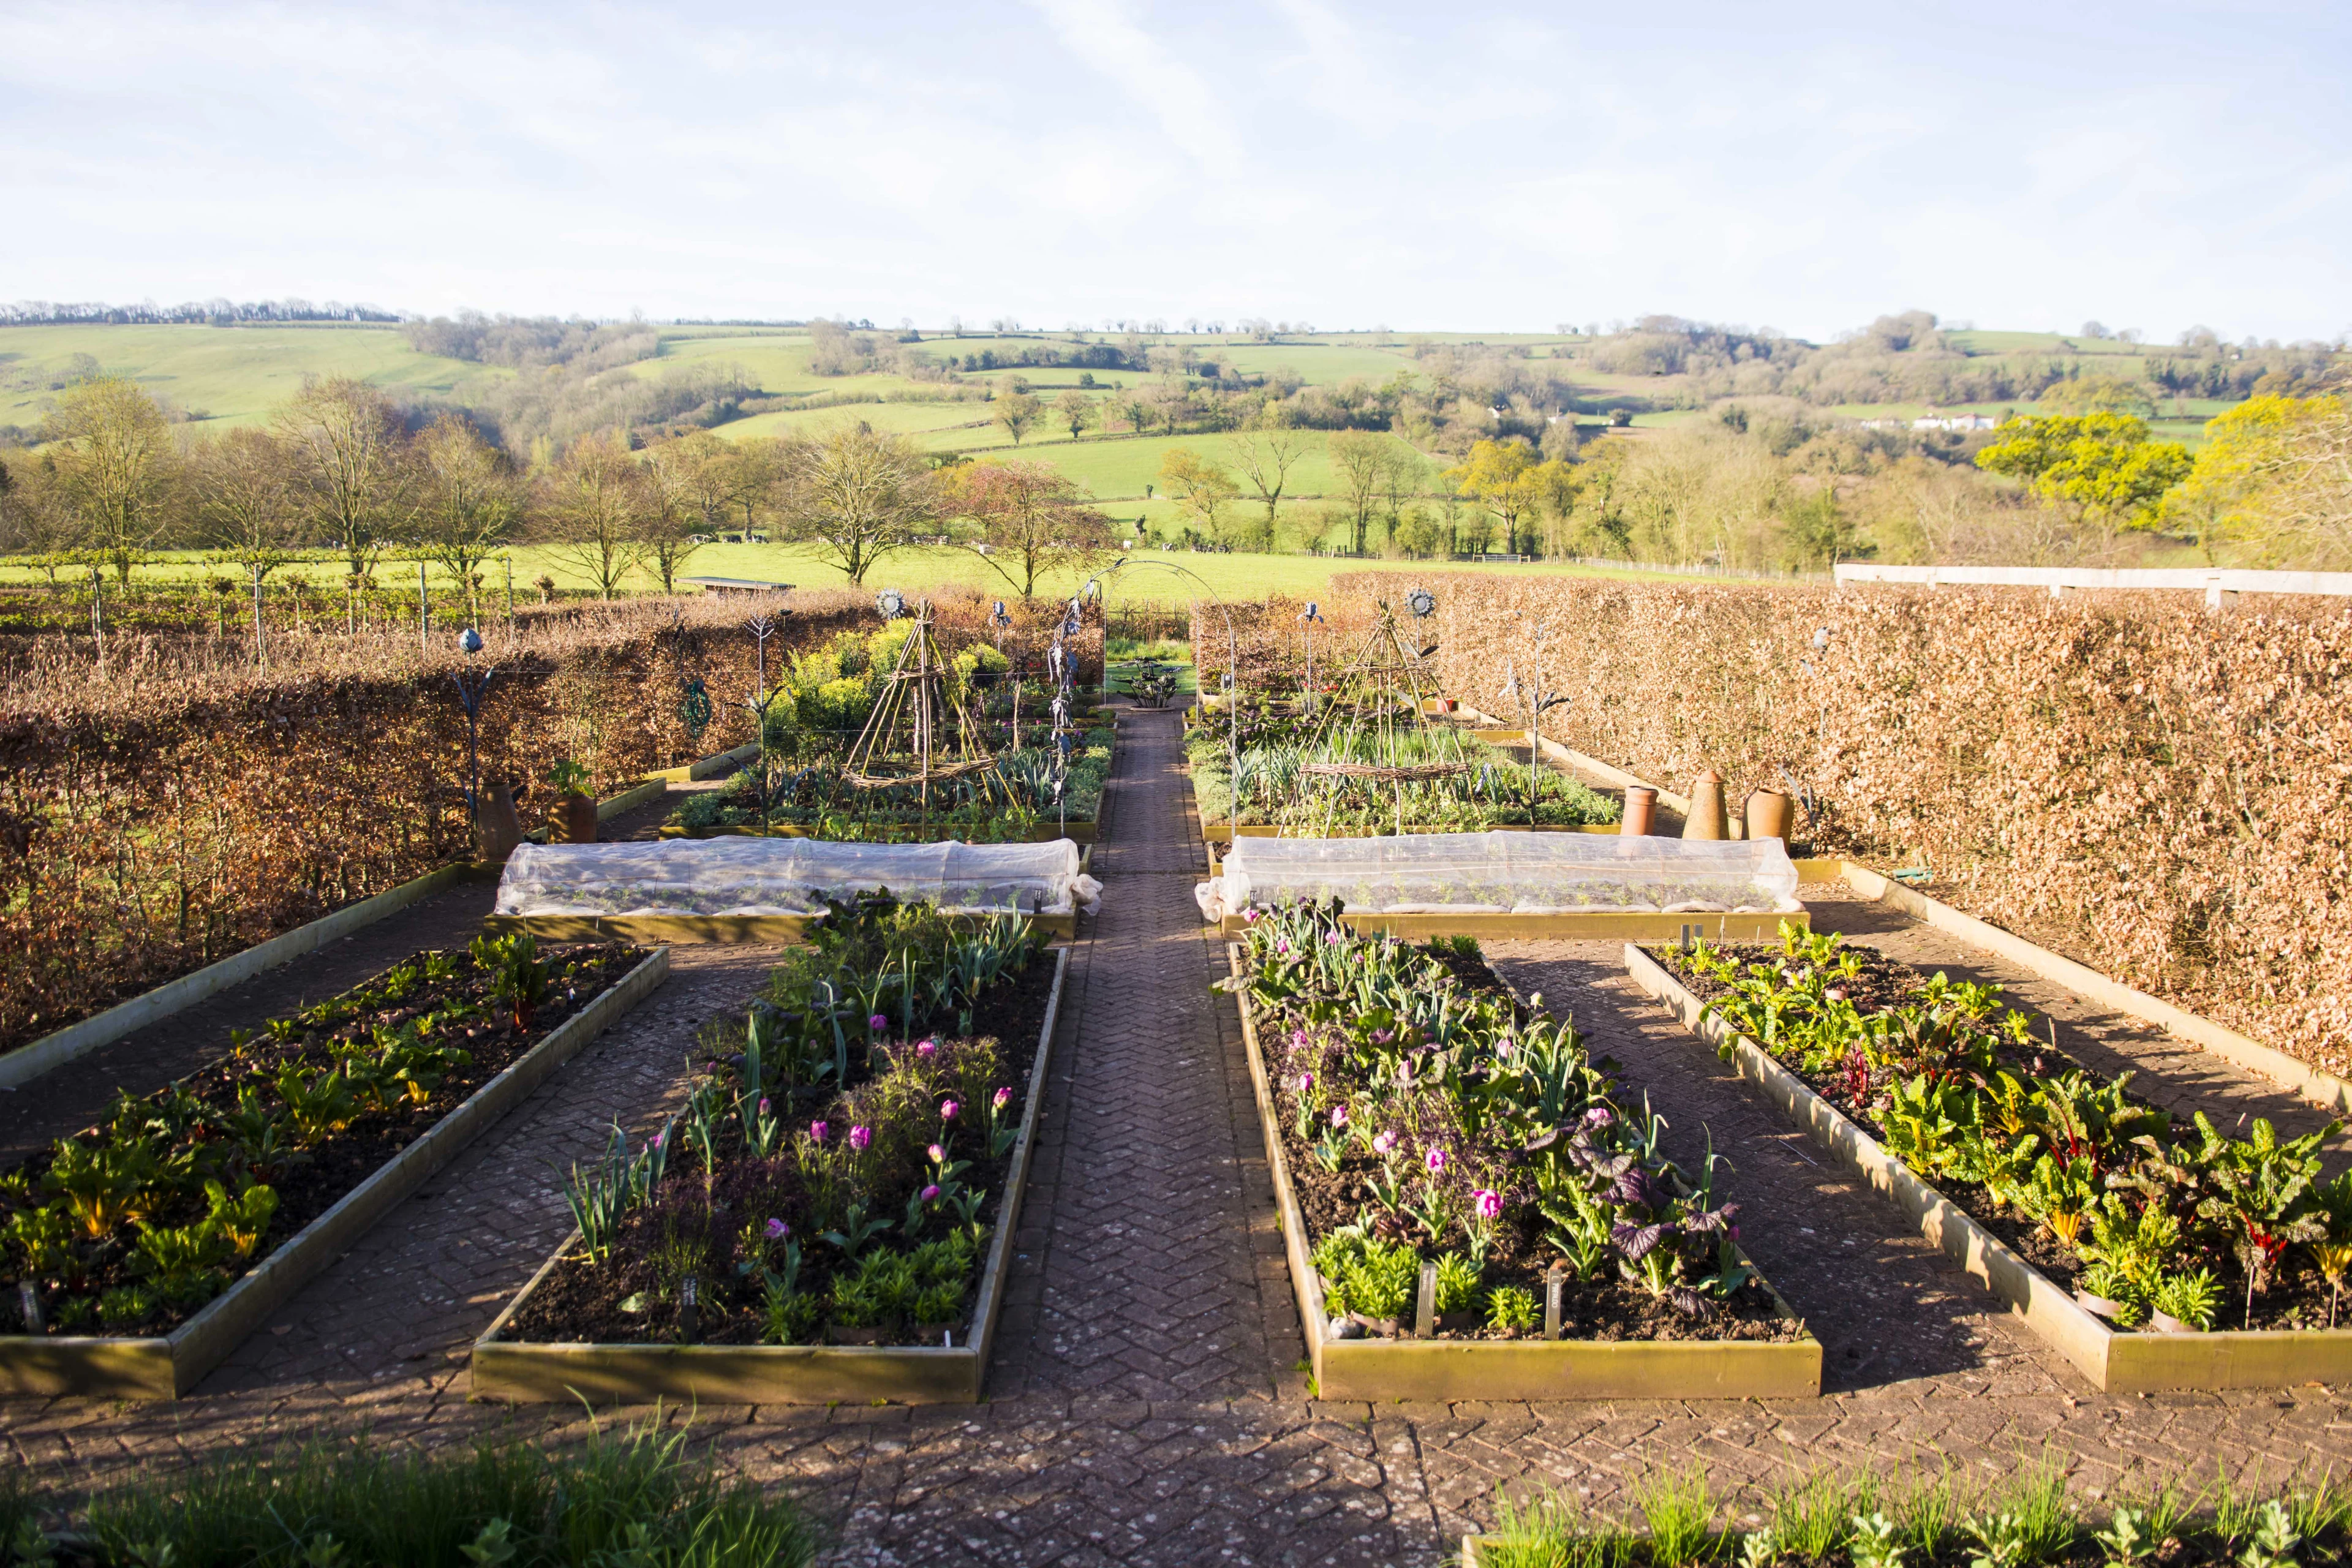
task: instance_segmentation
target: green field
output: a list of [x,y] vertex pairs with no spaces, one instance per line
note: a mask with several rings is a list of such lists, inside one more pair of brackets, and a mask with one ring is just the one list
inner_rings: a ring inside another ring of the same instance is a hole
[[[1428,577],[1440,587],[1447,573],[1654,578],[1660,574],[1547,563],[1518,565],[1400,562],[1297,554],[1213,553],[1139,549],[1110,580],[1113,600],[1182,603],[1199,595],[1198,577],[1212,593],[1229,600],[1255,600],[1273,592],[1309,597],[1328,593],[1333,574],[1392,569]],[[687,574],[785,582],[806,589],[846,586],[845,577],[800,545],[713,544],[694,553],[682,570]],[[891,554],[867,575],[866,588],[896,587],[915,594],[959,584],[1006,595],[1008,584],[977,556],[961,549],[921,548]],[[591,580],[564,565],[543,547],[520,547],[511,553],[518,601],[536,599],[531,584],[544,573],[566,591],[586,591]],[[138,571],[135,581],[198,581],[218,574],[200,552],[171,552]],[[284,569],[323,591],[340,592],[343,570],[339,561],[316,560]],[[378,581],[389,590],[413,591],[416,566],[413,559],[388,558],[377,570]],[[44,574],[32,567],[0,564],[0,584],[45,581]],[[1041,595],[1072,592],[1082,579],[1067,573],[1040,584]],[[483,574],[494,595],[503,591],[504,566],[495,560]],[[436,567],[428,575],[436,600],[447,598],[451,586]],[[654,582],[641,574],[636,587],[652,592]]]
[[470,378],[504,376],[508,372],[414,352],[397,328],[347,325],[287,326],[109,325],[0,328],[0,425],[37,426],[51,395],[37,378],[66,367],[77,353],[88,353],[107,372],[127,374],[182,411],[204,416],[207,427],[258,424],[299,389],[305,375],[352,374],[391,391],[446,395]]

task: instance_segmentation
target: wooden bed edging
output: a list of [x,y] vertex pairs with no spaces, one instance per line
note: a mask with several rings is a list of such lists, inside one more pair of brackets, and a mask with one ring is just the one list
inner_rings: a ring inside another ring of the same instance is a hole
[[473,1094],[184,1323],[166,1336],[132,1339],[104,1336],[0,1336],[0,1393],[106,1395],[135,1399],[171,1399],[188,1393],[275,1310],[349,1248],[390,1210],[440,1170],[562,1065],[661,984],[669,972],[669,955],[665,948],[650,953],[625,975]]
[[220,992],[378,921],[478,874],[475,866],[452,864],[341,909],[154,988],[0,1057],[0,1088],[17,1088],[70,1061],[179,1013]]
[[[1287,1171],[1264,1056],[1246,993],[1235,994],[1284,1236],[1285,1251],[1320,1398],[1350,1400],[1814,1398],[1821,1394],[1822,1346],[1810,1332],[1791,1342],[1527,1341],[1488,1342],[1336,1340],[1328,1335],[1320,1283],[1312,1264],[1306,1226]],[[1240,947],[1228,944],[1229,972],[1242,973]],[[1783,1315],[1792,1315],[1774,1291]]]
[[2102,1390],[2115,1392],[2286,1386],[2309,1381],[2352,1382],[2352,1331],[2220,1331],[2194,1335],[2117,1332],[1884,1150],[1878,1142],[1773,1058],[1715,1016],[1705,1016],[1696,995],[1631,942],[1622,957],[1635,984],[1675,1012],[1696,1036],[1718,1047],[1727,1041],[1738,1074],[1760,1088],[1788,1121],[1905,1213],[1923,1237],[2006,1302],[2033,1331]]
[[[1397,914],[1344,911],[1341,918],[1351,930],[1363,934],[1384,933],[1412,940],[1464,934],[1483,941],[1533,941],[1618,940],[1687,942],[1696,939],[1712,942],[1777,941],[1783,921],[1810,930],[1810,912],[1801,911],[1754,914],[1627,911],[1578,911],[1548,915],[1475,912]],[[1220,934],[1236,938],[1248,929],[1240,916],[1225,916]]]
[[522,1343],[499,1338],[531,1294],[581,1239],[576,1227],[474,1343],[469,1372],[473,1399],[520,1402],[586,1400],[593,1404],[647,1403],[661,1399],[751,1404],[887,1400],[905,1404],[977,1403],[981,1398],[997,1320],[1001,1314],[1068,964],[1067,948],[1057,952],[1054,984],[1031,1074],[1028,1097],[965,1345],[903,1347]]

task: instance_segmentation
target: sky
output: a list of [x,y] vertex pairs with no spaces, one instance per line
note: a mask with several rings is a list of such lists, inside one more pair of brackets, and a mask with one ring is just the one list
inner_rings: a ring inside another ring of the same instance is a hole
[[0,300],[340,300],[429,312],[860,319],[1099,329],[1115,321],[1273,319],[1334,329],[1545,331],[1663,312],[1827,339],[1886,311],[1926,308],[1950,324],[2074,331],[2090,319],[2165,342],[2200,323],[2233,338],[2335,338],[2352,325],[2352,6],[2313,4],[1633,5],[1344,4],[1339,0],[982,0],[952,5],[450,5],[0,1]]

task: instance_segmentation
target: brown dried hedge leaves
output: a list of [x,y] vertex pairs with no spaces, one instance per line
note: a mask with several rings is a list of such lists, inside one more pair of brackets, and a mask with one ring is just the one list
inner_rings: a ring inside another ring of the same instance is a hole
[[[1797,785],[1811,796],[1810,834],[1818,847],[1888,865],[1930,864],[1937,896],[2338,1073],[2352,1068],[2352,947],[2339,929],[2352,879],[2352,619],[2336,602],[2266,599],[2213,616],[2190,595],[2087,594],[2056,602],[2027,591],[1655,585],[1567,579],[1448,580],[1441,588],[1437,660],[1447,692],[1492,711],[1507,664],[1527,662],[1536,626],[1548,624],[1546,680],[1571,700],[1548,717],[1548,733],[1671,787],[1714,765],[1730,780],[1734,802],[1758,784]],[[1334,579],[1335,600],[1401,595],[1405,577],[1370,572]]]

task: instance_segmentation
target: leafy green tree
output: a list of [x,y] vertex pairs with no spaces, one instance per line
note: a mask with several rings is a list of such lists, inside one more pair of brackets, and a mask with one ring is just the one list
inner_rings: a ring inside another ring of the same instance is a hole
[[2023,480],[2037,496],[2112,529],[2152,526],[2164,494],[2189,475],[2192,463],[2185,445],[2152,438],[2145,420],[2127,415],[2096,411],[2080,416],[2021,416],[2005,423],[1976,459],[1979,468]]
[[994,403],[993,419],[1012,438],[1016,447],[1043,416],[1044,409],[1038,399],[1025,391],[1017,391],[997,398]]
[[1075,390],[1065,391],[1052,406],[1057,421],[1066,427],[1073,441],[1079,439],[1085,430],[1095,426],[1098,417],[1097,406],[1094,400]]

